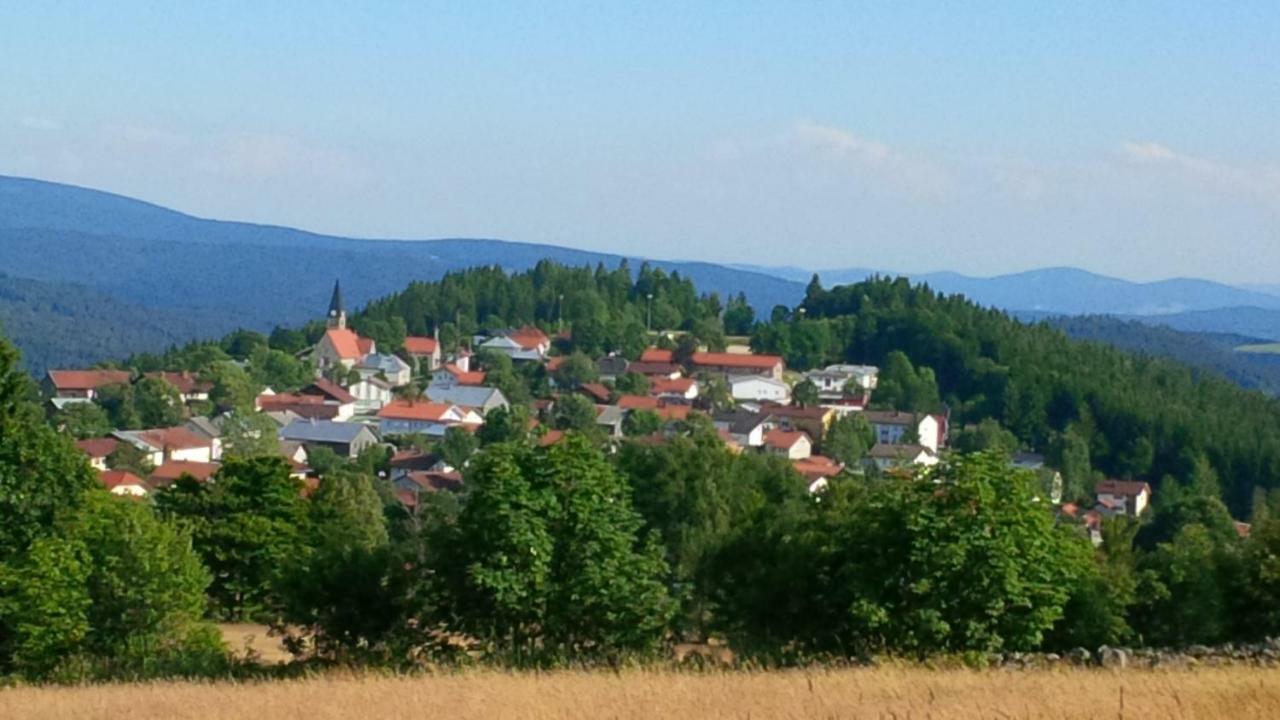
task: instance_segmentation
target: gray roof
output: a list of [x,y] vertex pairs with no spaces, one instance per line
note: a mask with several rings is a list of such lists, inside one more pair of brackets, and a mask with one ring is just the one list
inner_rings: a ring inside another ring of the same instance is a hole
[[322,443],[338,443],[347,444],[355,441],[362,432],[370,432],[366,426],[358,423],[338,422],[323,420],[308,419],[295,421],[280,431],[280,439],[288,441]]
[[597,360],[597,366],[598,370],[601,375],[621,375],[625,373],[629,364],[625,358],[618,356],[607,356]]
[[211,439],[219,438],[222,436],[221,423],[213,419],[205,417],[197,416],[187,420],[185,424],[186,428]]
[[611,426],[617,425],[622,423],[626,415],[626,411],[618,406],[608,405],[603,406],[598,406],[599,412],[596,422],[600,425]]
[[361,360],[358,367],[368,369],[377,370],[387,373],[399,373],[409,369],[409,365],[397,356],[392,354],[377,353],[368,355]]
[[751,412],[739,409],[734,411],[716,413],[712,419],[717,428],[728,430],[731,434],[743,435],[748,434],[767,421],[768,416],[764,414]]
[[427,386],[425,393],[430,401],[446,403],[468,407],[484,408],[488,405],[495,404],[503,406],[507,405],[507,401],[499,389],[480,386],[455,386],[445,387],[437,385]]

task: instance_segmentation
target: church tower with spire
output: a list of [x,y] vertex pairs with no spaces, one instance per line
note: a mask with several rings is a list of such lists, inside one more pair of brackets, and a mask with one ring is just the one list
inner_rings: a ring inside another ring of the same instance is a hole
[[339,282],[336,279],[328,312],[327,321],[327,327],[331,329],[346,329],[346,314]]

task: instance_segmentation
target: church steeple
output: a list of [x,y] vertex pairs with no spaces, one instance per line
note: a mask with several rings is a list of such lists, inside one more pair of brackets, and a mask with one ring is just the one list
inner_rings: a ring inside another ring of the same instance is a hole
[[335,280],[335,283],[327,317],[327,327],[332,328],[345,329],[346,325],[346,313],[339,281]]

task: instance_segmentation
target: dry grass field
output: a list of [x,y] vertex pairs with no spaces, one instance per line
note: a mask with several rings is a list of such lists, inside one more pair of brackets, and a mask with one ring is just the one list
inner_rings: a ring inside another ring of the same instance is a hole
[[940,719],[1190,718],[1243,720],[1280,717],[1280,671],[1234,668],[1191,671],[932,671],[923,669],[694,673],[655,672],[510,674],[480,671],[419,677],[333,677],[300,681],[241,684],[166,683],[63,688],[21,688],[0,690],[0,718],[19,720],[86,720],[109,719],[148,720],[259,718],[266,720],[352,718],[438,718],[454,720],[489,718],[619,718],[782,718],[835,720],[847,718]]

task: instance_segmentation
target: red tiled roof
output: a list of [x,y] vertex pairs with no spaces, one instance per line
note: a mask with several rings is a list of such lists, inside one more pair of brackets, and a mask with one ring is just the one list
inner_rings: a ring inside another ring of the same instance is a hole
[[138,438],[156,449],[164,449],[177,450],[210,447],[211,441],[182,427],[173,427],[171,428],[161,428],[141,431],[136,434]]
[[420,336],[410,336],[405,338],[404,343],[404,348],[407,353],[420,356],[425,355],[433,355],[438,349],[438,342],[435,338]]
[[456,406],[446,403],[436,403],[428,401],[412,401],[405,399],[395,399],[380,410],[377,415],[380,418],[409,420],[438,421],[443,419]]
[[463,481],[461,473],[456,471],[415,471],[407,473],[405,477],[415,484],[422,490],[430,491],[449,490],[457,490],[461,488]]
[[108,385],[128,383],[131,378],[129,371],[109,370],[49,370],[48,375],[54,387],[59,390],[65,391],[70,390],[81,391],[95,389]]
[[98,473],[98,480],[109,490],[113,489],[120,486],[139,486],[146,488],[146,483],[139,477],[129,472],[121,470],[107,470]]
[[651,363],[659,363],[670,364],[674,363],[674,351],[665,349],[655,348],[649,348],[644,351],[640,357],[640,362]]
[[311,384],[298,393],[305,396],[320,396],[335,401],[340,404],[351,404],[357,400],[349,391],[330,380],[325,378],[318,378]]
[[650,410],[657,410],[660,404],[657,398],[633,395],[623,395],[618,398],[617,404],[619,408],[635,410],[637,409]]
[[678,404],[670,404],[659,407],[656,411],[660,418],[667,421],[683,420],[688,418],[693,409],[688,405]]
[[824,456],[818,455],[813,455],[807,458],[794,461],[793,465],[798,472],[810,481],[815,481],[821,478],[831,478],[843,471],[844,465]]
[[362,341],[371,345],[371,341],[362,338],[350,329],[340,328],[329,328],[324,336],[328,338],[339,358],[346,360],[358,360],[367,355],[368,351],[362,348]]
[[808,440],[808,435],[799,431],[788,431],[780,429],[774,429],[765,434],[764,439],[764,443],[768,446],[777,449],[790,449],[803,439]]
[[784,361],[780,356],[766,355],[729,353],[695,352],[692,357],[692,364],[702,366],[729,367],[760,369],[772,369]]
[[486,377],[486,373],[482,371],[465,371],[453,364],[447,364],[443,369],[453,376],[459,385],[478,386],[483,384]]
[[533,326],[525,326],[511,333],[508,337],[519,345],[523,350],[531,350],[541,346],[547,346],[550,342],[550,338],[543,332],[539,329]]
[[175,387],[181,394],[186,395],[211,392],[213,383],[202,381],[194,374],[185,371],[183,372],[154,372],[146,373],[145,377],[162,379]]
[[219,463],[211,463],[187,461],[170,461],[158,466],[151,475],[150,480],[157,485],[166,486],[176,481],[184,475],[189,475],[200,482],[206,482],[220,467]]
[[1095,494],[1107,494],[1128,497],[1135,497],[1145,492],[1150,493],[1150,488],[1147,483],[1139,481],[1104,480],[1096,484],[1095,489]]
[[272,395],[260,395],[257,399],[258,407],[264,412],[280,412],[287,411],[292,412],[301,417],[313,419],[331,419],[336,418],[339,412],[339,406],[334,404],[326,404],[323,397],[316,395],[301,395],[286,393]]
[[373,353],[375,344],[372,339],[357,336],[357,345],[361,358],[372,353]]
[[418,498],[416,493],[411,490],[405,489],[398,489],[395,493],[398,500],[401,504],[408,508],[416,508],[418,505]]
[[556,356],[554,357],[547,358],[545,365],[548,372],[556,372],[562,364],[567,360],[567,356]]
[[91,439],[76,441],[75,446],[91,458],[104,458],[114,451],[119,444],[119,440],[112,438],[95,438]]
[[584,383],[577,388],[585,394],[598,401],[603,403],[607,403],[611,396],[609,389],[601,383]]
[[393,468],[400,468],[426,470],[433,466],[440,461],[439,456],[414,449],[397,451],[389,461],[389,466]]

